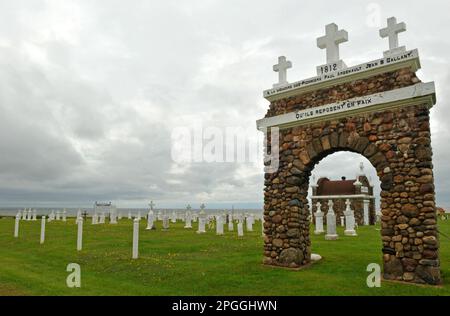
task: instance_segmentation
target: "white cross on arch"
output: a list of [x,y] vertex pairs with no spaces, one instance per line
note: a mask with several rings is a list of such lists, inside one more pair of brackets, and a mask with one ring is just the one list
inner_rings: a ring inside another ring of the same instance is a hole
[[339,44],[341,44],[348,41],[348,32],[344,30],[338,30],[338,26],[334,23],[326,25],[326,35],[317,39],[317,46],[321,49],[326,49],[327,63],[334,63],[340,61],[339,54]]
[[273,71],[278,72],[279,77],[279,81],[278,83],[273,85],[273,87],[278,87],[287,84],[287,69],[293,68],[292,67],[292,65],[291,61],[287,61],[287,60],[285,56],[279,56],[278,59],[278,64],[274,65],[273,67]]
[[397,23],[397,19],[394,17],[390,17],[387,21],[387,27],[379,30],[381,31],[379,31],[381,37],[384,38],[388,37],[389,39],[389,50],[393,50],[399,47],[398,34],[402,32],[406,31],[406,26],[405,22]]

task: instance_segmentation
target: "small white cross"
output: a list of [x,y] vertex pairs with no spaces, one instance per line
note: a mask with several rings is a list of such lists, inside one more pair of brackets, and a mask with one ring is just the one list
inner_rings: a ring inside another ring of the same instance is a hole
[[350,211],[352,209],[350,208],[351,204],[350,199],[346,199],[346,203],[345,201],[346,207],[346,211]]
[[392,17],[387,19],[387,27],[380,30],[379,33],[382,38],[384,38],[388,37],[389,39],[389,49],[392,50],[399,48],[398,34],[402,32],[406,31],[406,25],[404,22],[398,23],[395,17]]
[[334,213],[334,212],[333,208],[334,204],[332,200],[329,200],[328,203],[329,208],[328,212],[330,213]]
[[287,61],[285,56],[281,56],[279,57],[278,58],[278,64],[274,65],[273,67],[273,71],[278,73],[279,78],[279,82],[278,83],[273,85],[274,88],[277,87],[285,85],[288,83],[287,78],[287,69],[288,69],[292,68],[292,64],[291,61]]
[[327,63],[334,63],[340,61],[339,54],[339,44],[343,43],[348,41],[348,32],[344,30],[338,30],[338,26],[334,23],[326,25],[326,35],[317,39],[317,46],[321,49],[326,49]]

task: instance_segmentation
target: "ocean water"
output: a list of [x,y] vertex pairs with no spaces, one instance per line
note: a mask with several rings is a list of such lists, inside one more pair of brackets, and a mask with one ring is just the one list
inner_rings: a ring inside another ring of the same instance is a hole
[[[53,207],[51,208],[31,208],[32,210],[36,210],[38,216],[48,215],[54,210],[56,214],[56,212],[66,210],[67,217],[75,217],[79,209],[83,212],[82,213],[86,212],[90,215],[94,214],[93,213],[93,208],[57,208]],[[133,216],[140,212],[143,217],[148,213],[149,209],[131,208],[117,208],[117,212],[121,212],[123,217],[127,216],[129,211]],[[10,207],[6,208],[0,208],[0,216],[15,216],[19,210],[23,210],[25,208],[15,207]],[[262,209],[233,209],[234,214],[242,214],[246,213],[253,214],[258,216],[262,214]],[[156,215],[161,209],[163,215],[166,211],[169,216],[174,211],[180,214],[185,214],[186,209],[179,209],[175,208],[171,209],[162,209],[155,208],[154,211]],[[225,212],[228,213],[233,210],[227,209],[228,210],[220,209],[205,209],[205,213],[212,215]],[[192,208],[190,212],[198,212],[201,210]]]

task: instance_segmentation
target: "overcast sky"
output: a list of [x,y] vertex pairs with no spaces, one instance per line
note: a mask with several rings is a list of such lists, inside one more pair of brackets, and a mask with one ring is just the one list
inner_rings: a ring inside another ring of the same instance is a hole
[[[285,55],[294,63],[287,80],[295,81],[315,75],[315,66],[325,63],[325,52],[316,48],[315,39],[323,35],[325,24],[334,22],[349,32],[349,42],[341,45],[341,56],[348,66],[380,58],[389,43],[378,36],[378,28],[385,25],[387,17],[394,16],[407,23],[408,31],[400,35],[400,43],[409,49],[418,48],[423,68],[418,74],[422,81],[436,81],[438,103],[432,111],[432,137],[438,204],[450,206],[449,128],[447,124],[450,93],[449,86],[450,26],[448,1],[386,1],[236,1],[232,0],[122,1],[0,0],[0,206],[90,206],[95,201],[113,201],[120,207],[145,207],[151,198],[161,207],[177,207],[204,202],[210,207],[228,207],[232,204],[238,207],[261,206],[263,198],[263,175],[261,165],[250,163],[175,163],[171,155],[173,129],[182,126],[224,127],[235,126],[256,128],[255,121],[265,115],[269,103],[262,96],[262,91],[271,87],[278,77],[271,69],[279,55]],[[363,157],[340,153],[328,157],[315,169],[315,173],[331,177],[354,176]],[[378,185],[374,169],[366,163],[366,168]]]

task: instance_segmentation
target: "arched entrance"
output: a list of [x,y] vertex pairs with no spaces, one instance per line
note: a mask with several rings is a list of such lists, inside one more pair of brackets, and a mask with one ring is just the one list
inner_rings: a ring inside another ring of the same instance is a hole
[[268,168],[265,177],[264,207],[265,231],[264,264],[269,265],[296,268],[309,264],[311,252],[309,212],[307,197],[311,173],[315,164],[328,155],[340,151],[350,151],[366,157],[376,170],[381,183],[381,247],[376,251],[382,252],[384,267],[383,274],[385,279],[419,283],[440,284],[438,241],[429,116],[429,110],[435,103],[434,83],[420,83],[415,73],[420,66],[418,54],[415,50],[398,55],[396,59],[385,58],[351,68],[353,71],[337,71],[329,75],[324,75],[265,91],[264,95],[271,103],[265,118],[257,122],[259,130],[278,129],[279,135],[266,133],[268,151],[279,155],[267,156],[266,166],[277,160],[276,168]]

